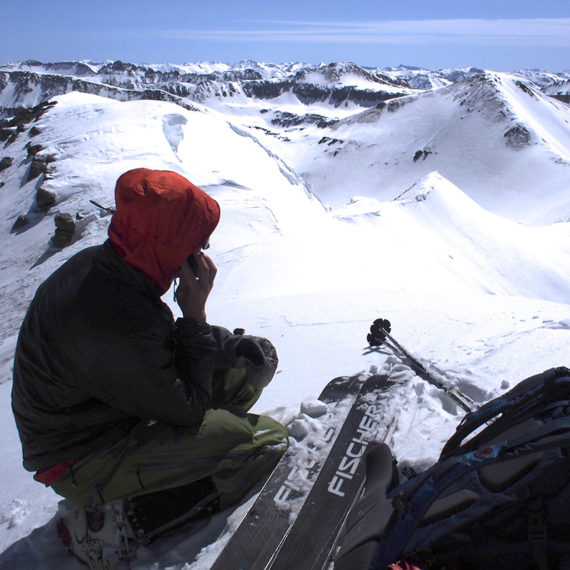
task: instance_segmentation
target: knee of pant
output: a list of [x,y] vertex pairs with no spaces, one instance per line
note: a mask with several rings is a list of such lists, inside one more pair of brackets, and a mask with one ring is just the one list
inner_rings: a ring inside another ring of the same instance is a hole
[[257,417],[254,427],[254,442],[259,445],[284,445],[284,451],[288,446],[288,433],[284,426],[269,416],[262,415]]
[[217,409],[215,410],[209,410],[206,414],[200,430],[199,439],[206,438],[210,440],[217,441],[221,444],[225,442],[231,446],[250,441],[255,431],[253,427],[246,417],[236,415],[225,409]]
[[217,372],[214,377],[213,386],[212,400],[216,405],[221,407],[228,406],[235,406],[247,410],[258,400],[262,390],[254,388],[248,380],[246,368],[240,367]]

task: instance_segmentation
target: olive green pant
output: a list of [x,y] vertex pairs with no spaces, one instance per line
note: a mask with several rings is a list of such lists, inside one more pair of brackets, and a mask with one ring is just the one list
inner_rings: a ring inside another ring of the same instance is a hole
[[259,397],[262,390],[256,390],[247,382],[244,369],[232,369],[214,384],[214,401],[219,408],[208,410],[201,425],[193,428],[172,425],[160,422],[140,421],[126,438],[76,461],[68,471],[51,486],[57,493],[78,505],[94,505],[183,486],[211,476],[220,498],[220,507],[224,508],[239,501],[263,476],[271,471],[287,448],[288,436],[282,425],[269,417],[246,413]]

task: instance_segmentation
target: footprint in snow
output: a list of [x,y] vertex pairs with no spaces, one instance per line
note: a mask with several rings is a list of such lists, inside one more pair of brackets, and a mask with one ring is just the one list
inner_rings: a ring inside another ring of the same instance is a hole
[[570,319],[565,319],[563,320],[557,321],[547,320],[543,322],[543,328],[552,329],[563,329],[570,330]]

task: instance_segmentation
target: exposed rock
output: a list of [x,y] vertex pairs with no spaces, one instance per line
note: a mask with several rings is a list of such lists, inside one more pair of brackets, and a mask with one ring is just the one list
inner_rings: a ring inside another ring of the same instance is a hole
[[5,144],[7,145],[5,146],[12,144],[16,139],[19,133],[21,132],[19,128],[15,129],[14,129],[11,134],[7,139]]
[[539,99],[538,98],[537,96],[529,85],[521,81],[515,81],[516,85],[524,92],[535,99]]
[[24,131],[27,124],[33,121],[37,121],[45,112],[57,103],[54,101],[45,101],[34,107],[30,108],[21,107],[9,108],[0,108],[3,116],[8,116],[9,118],[0,121],[0,141],[6,141],[7,145],[12,143],[17,137],[19,133]]
[[254,81],[245,83],[242,87],[244,93],[247,97],[251,97],[259,99],[273,99],[278,97],[285,92],[291,91],[293,84],[291,81],[281,81],[279,82],[264,80]]
[[29,136],[32,137],[36,136],[41,133],[41,130],[34,126],[29,130]]
[[4,156],[0,161],[0,171],[2,171],[10,167],[13,163],[13,158],[8,156]]
[[12,233],[28,225],[29,223],[29,218],[25,215],[19,215],[15,222],[14,223],[11,229]]
[[30,157],[34,156],[40,152],[44,148],[41,144],[30,145],[29,142],[26,146],[27,153],[28,157]]
[[64,231],[73,232],[75,228],[75,221],[71,213],[57,213],[54,220],[56,228]]
[[63,248],[67,246],[72,242],[73,232],[66,232],[62,230],[56,229],[54,234],[51,239],[53,245],[59,248]]
[[531,144],[531,134],[525,126],[521,125],[516,125],[508,130],[504,135],[507,144],[513,148],[519,150]]
[[55,247],[62,248],[68,246],[72,241],[75,230],[75,221],[72,215],[68,213],[58,213],[54,219],[56,227],[55,233],[52,237],[52,242]]
[[405,105],[409,103],[413,100],[411,97],[400,99],[392,99],[388,101],[383,101],[375,105],[375,109],[382,111],[386,110],[389,112],[394,112],[401,108]]
[[428,155],[432,154],[432,151],[431,151],[427,149],[423,149],[421,150],[417,150],[414,155],[413,160],[415,162],[417,162],[422,156],[424,161],[426,159]]
[[4,109],[4,112],[10,114],[11,117],[4,126],[23,126],[33,121],[37,121],[47,110],[56,105],[57,101],[45,101],[31,108],[21,107],[17,107],[8,109]]
[[406,93],[399,93],[362,89],[350,86],[336,86],[318,85],[311,83],[296,82],[292,80],[274,81],[264,80],[244,82],[242,86],[245,96],[260,99],[273,99],[287,92],[291,92],[304,104],[309,104],[321,101],[326,101],[336,107],[349,101],[364,107],[373,107],[381,102],[405,95]]
[[142,68],[134,64],[128,63],[124,63],[120,60],[116,60],[107,64],[101,68],[101,73],[129,72],[134,72]]
[[456,83],[484,73],[485,70],[474,67],[472,67],[466,70],[464,69],[440,70],[440,74],[444,77],[454,83]]
[[324,136],[318,142],[318,144],[326,144],[330,146],[334,144],[343,144],[344,142],[343,140]]
[[235,70],[224,72],[223,73],[222,77],[224,81],[230,81],[237,82],[242,81],[263,80],[263,76],[257,71],[249,68],[242,70]]
[[[45,73],[36,73],[18,70],[0,73],[0,79],[3,74],[13,86],[12,105],[25,105],[25,94],[34,91],[43,101],[38,111],[44,112],[56,102],[47,101],[56,96],[68,93],[73,91],[99,95],[120,100],[136,100],[145,99],[171,101],[189,110],[197,110],[189,103],[179,98],[186,96],[186,91],[190,93],[196,88],[192,85],[190,90],[178,84],[166,84],[152,85],[153,88],[148,88],[146,83],[133,81],[129,69],[143,69],[136,66],[126,65],[119,62],[120,71],[128,76],[120,80],[121,75],[114,76],[101,74],[102,83],[78,78]],[[40,117],[38,116],[26,118],[25,123]],[[10,109],[3,109],[2,113],[8,113]],[[16,110],[24,107],[15,107]]]
[[41,186],[37,191],[36,198],[36,204],[39,209],[43,211],[47,211],[50,208],[56,203],[57,196],[54,191],[47,190]]
[[48,170],[48,165],[56,161],[55,155],[49,154],[51,155],[35,155],[31,162],[30,168],[28,172],[27,181],[28,182],[36,178],[42,174],[47,174]]
[[287,128],[307,124],[313,124],[320,128],[327,128],[339,121],[335,119],[327,119],[327,118],[317,114],[311,113],[303,115],[299,115],[288,112],[284,112],[276,111],[271,121],[272,125],[279,125]]
[[570,104],[570,79],[566,79],[557,81],[550,85],[543,90],[548,95],[566,103]]
[[26,180],[29,182],[30,181],[36,178],[42,174],[47,174],[47,163],[37,158],[34,158],[31,163]]
[[7,141],[16,131],[16,127],[13,127],[9,128],[4,128],[0,129],[0,141],[3,142]]

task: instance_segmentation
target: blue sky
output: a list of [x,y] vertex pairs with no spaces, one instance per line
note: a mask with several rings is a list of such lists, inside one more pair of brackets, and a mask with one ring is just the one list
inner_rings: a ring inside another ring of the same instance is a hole
[[535,68],[551,71],[570,70],[570,3],[566,0],[480,0],[475,2],[458,0],[286,0],[207,0],[203,1],[143,0],[99,0],[92,2],[61,0],[4,0],[1,11],[0,64],[29,58],[47,62],[86,59],[101,61],[109,59],[138,63],[217,61],[231,63],[246,59],[270,62],[304,61],[309,63],[349,61],[368,66],[387,67],[403,64],[429,68],[473,66],[501,71]]

